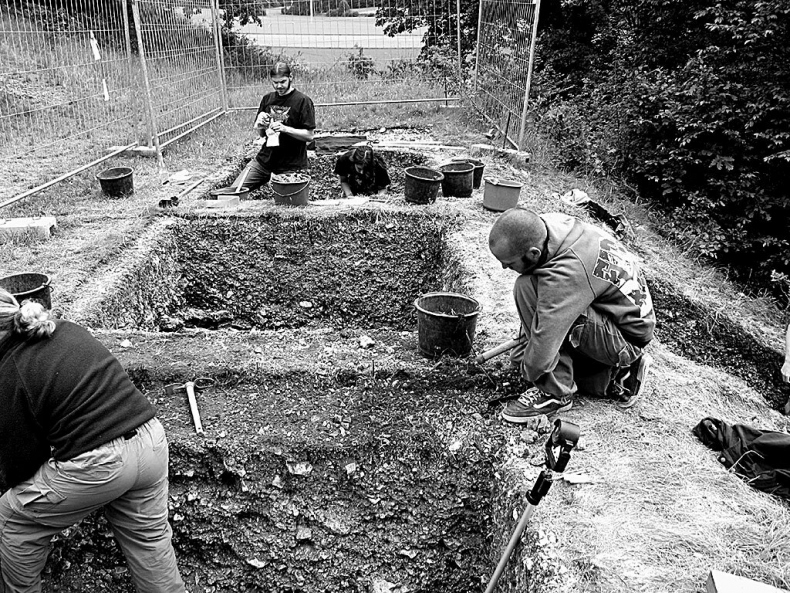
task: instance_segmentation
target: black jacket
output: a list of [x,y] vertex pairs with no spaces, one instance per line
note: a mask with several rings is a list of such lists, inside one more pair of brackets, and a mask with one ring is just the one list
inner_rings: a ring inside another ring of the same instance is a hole
[[765,431],[741,424],[730,425],[718,419],[706,417],[693,429],[693,433],[706,445],[712,449],[720,452],[718,459],[725,467],[730,468],[755,488],[790,500],[790,434],[774,431]]

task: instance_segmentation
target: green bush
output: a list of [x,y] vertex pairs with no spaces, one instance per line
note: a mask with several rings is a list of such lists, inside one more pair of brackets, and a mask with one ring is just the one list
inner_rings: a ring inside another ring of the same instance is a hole
[[370,56],[364,55],[364,49],[354,44],[355,51],[353,51],[347,56],[346,67],[349,72],[354,75],[357,79],[364,80],[369,78],[369,76],[375,72],[374,60]]
[[756,2],[730,0],[714,5],[702,0],[678,3],[667,0],[647,0],[636,5],[626,0],[608,2],[568,2],[561,26],[547,31],[541,38],[534,89],[541,128],[557,141],[560,164],[594,174],[618,175],[635,184],[640,194],[664,210],[673,222],[670,227],[692,233],[698,252],[732,267],[737,273],[764,286],[770,285],[771,272],[790,273],[790,201],[785,181],[790,179],[790,70],[790,4],[782,0]]

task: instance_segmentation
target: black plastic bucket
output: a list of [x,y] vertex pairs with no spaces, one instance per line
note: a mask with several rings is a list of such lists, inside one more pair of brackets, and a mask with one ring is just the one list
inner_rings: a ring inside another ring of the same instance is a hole
[[414,305],[417,310],[419,352],[428,358],[436,358],[443,355],[464,356],[472,350],[477,320],[481,307],[475,299],[460,294],[442,292],[444,293],[429,293],[415,300]]
[[476,159],[468,158],[452,158],[453,162],[465,162],[470,163],[474,166],[473,177],[473,189],[478,189],[481,187],[482,181],[485,165],[482,161]]
[[130,195],[134,192],[133,185],[133,170],[128,167],[115,167],[104,170],[96,176],[99,181],[104,194],[111,197],[124,197]]
[[47,309],[51,309],[50,285],[51,281],[48,275],[36,273],[22,273],[0,278],[0,287],[11,293],[20,304],[25,300],[34,300],[40,303]]
[[470,197],[473,191],[474,173],[475,166],[469,162],[454,162],[439,167],[444,175],[444,179],[442,182],[442,190],[443,196],[448,197],[452,196],[459,197]]
[[407,202],[418,204],[426,204],[435,202],[440,185],[444,178],[443,173],[437,170],[421,166],[413,166],[405,168],[405,198]]

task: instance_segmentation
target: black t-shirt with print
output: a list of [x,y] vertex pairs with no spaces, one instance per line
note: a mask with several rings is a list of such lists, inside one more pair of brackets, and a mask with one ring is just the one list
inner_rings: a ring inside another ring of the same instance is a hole
[[[262,99],[256,116],[263,111],[269,114],[274,121],[281,121],[287,126],[299,129],[315,130],[315,115],[313,101],[297,89],[284,96],[280,96],[275,92],[267,93]],[[273,147],[266,146],[262,147],[257,156],[257,161],[267,170],[274,173],[278,173],[306,168],[308,164],[306,143],[293,137],[286,133],[281,133],[279,137],[279,146]]]
[[338,157],[334,170],[334,174],[347,178],[350,187],[354,195],[368,195],[376,193],[390,185],[391,181],[385,165],[381,159],[377,154],[373,155],[373,175],[360,175],[351,161],[352,149]]

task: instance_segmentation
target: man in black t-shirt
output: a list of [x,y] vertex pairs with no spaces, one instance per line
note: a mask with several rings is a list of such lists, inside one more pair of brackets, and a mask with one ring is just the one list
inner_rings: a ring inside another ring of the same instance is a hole
[[241,180],[243,188],[256,189],[269,181],[273,173],[278,174],[302,170],[308,166],[306,145],[313,140],[313,132],[315,128],[315,115],[313,102],[309,97],[294,88],[293,77],[289,65],[283,62],[278,62],[270,69],[270,78],[274,91],[265,95],[261,100],[254,126],[259,135],[266,138],[266,142],[257,155],[233,183],[232,187],[239,187]]

